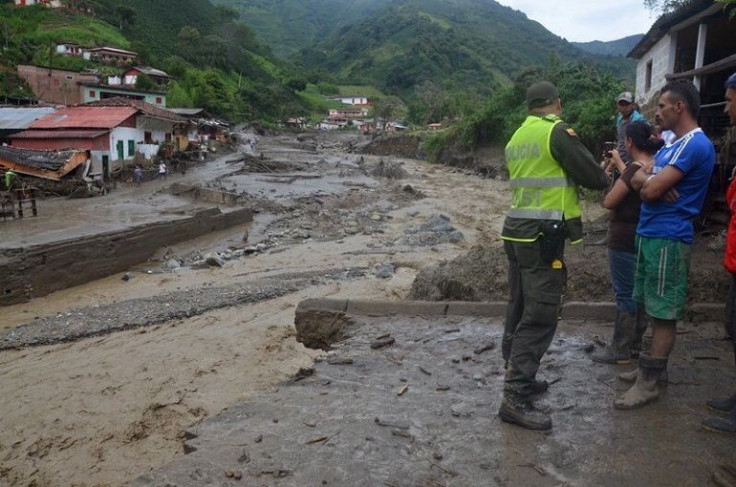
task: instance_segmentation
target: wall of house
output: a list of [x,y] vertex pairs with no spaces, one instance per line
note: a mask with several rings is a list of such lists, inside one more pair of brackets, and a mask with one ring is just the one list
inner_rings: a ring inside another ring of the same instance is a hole
[[76,87],[79,82],[96,82],[96,76],[87,74],[83,74],[72,71],[57,70],[29,65],[18,65],[18,75],[28,83],[35,96],[41,100],[50,103],[66,105],[77,104],[81,102],[80,90]]
[[118,96],[129,97],[133,96],[150,104],[164,108],[166,107],[166,94],[149,93],[120,89],[116,89],[112,86],[80,86],[79,92],[83,103],[88,103],[101,100],[103,93]]
[[[657,94],[660,89],[667,83],[666,74],[671,73],[674,65],[674,40],[672,35],[667,34],[654,45],[637,63],[636,86],[636,100],[642,107],[650,103]],[[648,90],[646,89],[647,73],[647,66],[650,60],[652,64],[651,77],[651,84]]]
[[[120,167],[125,160],[132,160],[135,155],[135,148],[139,142],[144,142],[144,132],[137,128],[127,127],[117,127],[110,132],[110,143],[109,147],[110,155],[110,169]],[[120,161],[117,151],[117,142],[122,140],[124,153],[123,161]],[[130,149],[129,141],[133,141],[133,151],[128,150]]]

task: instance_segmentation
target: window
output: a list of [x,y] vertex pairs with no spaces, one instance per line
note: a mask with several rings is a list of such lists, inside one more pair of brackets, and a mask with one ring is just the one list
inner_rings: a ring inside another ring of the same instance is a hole
[[162,98],[160,97],[156,97],[156,104],[161,105],[162,103]]
[[144,142],[147,144],[151,144],[153,139],[152,138],[152,133],[148,131],[147,131],[145,132],[144,133]]
[[90,90],[89,92],[89,96],[93,98],[97,97],[96,96],[96,91],[94,90]]
[[69,81],[73,80],[73,76],[68,75],[65,77],[67,80],[71,80]]
[[135,141],[133,140],[128,140],[128,157],[133,157],[135,154]]
[[646,66],[645,83],[645,92],[649,91],[651,89],[652,81],[652,74],[653,62],[651,59],[647,62]]

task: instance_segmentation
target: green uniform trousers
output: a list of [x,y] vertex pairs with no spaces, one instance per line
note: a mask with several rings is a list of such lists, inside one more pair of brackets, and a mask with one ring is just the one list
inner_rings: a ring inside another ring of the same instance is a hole
[[508,241],[504,241],[504,246],[509,262],[508,278],[510,291],[510,297],[506,312],[506,318],[502,349],[503,357],[507,364],[504,393],[520,396],[527,396],[532,393],[532,386],[539,368],[541,359],[548,349],[555,335],[561,302],[566,283],[566,270],[563,259],[564,251],[564,244],[559,248],[559,253],[553,261],[544,261],[541,255],[541,237],[535,241],[527,243]]

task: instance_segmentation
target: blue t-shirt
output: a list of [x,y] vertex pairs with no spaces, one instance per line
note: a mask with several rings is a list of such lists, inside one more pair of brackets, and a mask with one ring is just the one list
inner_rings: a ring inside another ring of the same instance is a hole
[[668,165],[672,165],[685,174],[675,187],[680,197],[673,203],[667,203],[661,200],[651,203],[642,203],[640,218],[637,230],[638,234],[646,237],[667,238],[681,241],[687,244],[693,244],[693,232],[692,219],[700,213],[706,197],[712,172],[715,164],[715,151],[712,143],[702,131],[698,128],[659,150],[655,156],[654,175]]

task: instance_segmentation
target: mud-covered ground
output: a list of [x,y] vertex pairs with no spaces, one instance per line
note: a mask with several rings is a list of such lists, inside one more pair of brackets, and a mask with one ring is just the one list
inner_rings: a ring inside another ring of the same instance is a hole
[[[238,194],[243,202],[259,211],[253,223],[159,250],[155,259],[120,274],[0,310],[0,321],[0,375],[0,485],[117,485],[161,466],[182,453],[183,431],[233,404],[258,394],[312,363],[319,352],[306,349],[294,340],[293,320],[296,303],[308,297],[403,299],[413,294],[433,299],[503,299],[505,295],[505,261],[498,238],[508,200],[507,182],[478,176],[472,168],[455,168],[358,152],[369,140],[360,135],[322,134],[315,136],[262,136],[254,152],[241,148],[167,180],[123,187],[93,202],[100,214],[131,198],[155,206],[160,198],[150,198],[177,181],[192,182]],[[604,245],[585,245],[569,251],[570,282],[568,300],[610,300]],[[696,245],[691,288],[699,300],[721,301],[725,279],[720,267],[721,237],[714,236]],[[604,211],[593,201],[585,207],[584,218],[596,222],[586,239],[589,244],[604,236]],[[445,270],[432,280],[424,279],[426,293],[422,296],[412,284],[420,271],[434,267],[441,269],[457,268],[449,278]],[[65,203],[49,200],[40,202],[39,211]],[[485,166],[501,165],[490,151]],[[59,213],[61,218],[74,218],[74,212]]]

